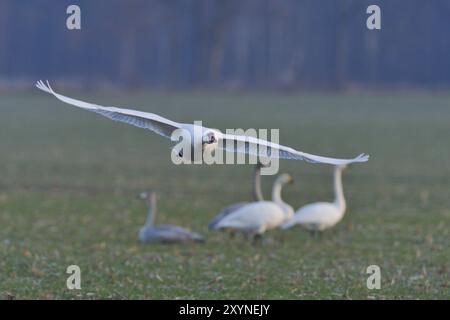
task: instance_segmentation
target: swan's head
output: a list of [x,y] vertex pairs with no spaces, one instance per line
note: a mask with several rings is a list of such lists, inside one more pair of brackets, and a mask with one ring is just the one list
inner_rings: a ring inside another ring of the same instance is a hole
[[148,205],[150,205],[154,202],[156,201],[156,192],[152,190],[148,190],[150,191],[145,191],[141,192],[138,196],[138,199],[144,200],[146,201]]
[[206,131],[205,131],[202,137],[202,148],[204,151],[207,150],[212,150],[216,149],[219,143],[221,133],[216,130],[210,129]]
[[277,183],[284,184],[292,184],[294,181],[292,177],[288,174],[282,174],[280,175],[279,175],[276,181]]
[[148,192],[146,191],[142,191],[144,192],[139,193],[137,197],[139,199],[144,200],[148,198]]
[[213,130],[207,130],[203,135],[202,140],[202,144],[206,144],[208,145],[213,144],[217,144],[219,139],[217,132]]

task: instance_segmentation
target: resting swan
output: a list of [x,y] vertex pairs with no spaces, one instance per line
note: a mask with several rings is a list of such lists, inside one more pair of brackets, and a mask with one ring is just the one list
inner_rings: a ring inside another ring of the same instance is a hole
[[182,152],[184,150],[176,151],[177,155],[190,160],[194,160],[194,155],[198,153],[202,154],[206,151],[211,152],[218,148],[231,152],[249,154],[259,157],[279,158],[297,160],[304,160],[313,163],[323,163],[335,165],[352,163],[357,162],[365,162],[369,159],[368,155],[362,154],[353,159],[339,159],[319,156],[298,151],[288,147],[253,137],[247,136],[229,134],[225,134],[218,130],[193,124],[175,122],[155,114],[128,109],[113,107],[106,107],[77,100],[57,93],[50,87],[49,83],[45,84],[39,80],[36,85],[39,89],[52,95],[61,101],[74,106],[99,114],[115,121],[119,121],[152,131],[174,141],[179,139],[172,134],[178,129],[180,136],[188,135],[191,139],[191,147],[192,151],[190,157]]
[[[255,165],[253,176],[253,197],[254,201],[264,201],[263,194],[261,188],[261,168],[263,164],[259,163]],[[249,203],[247,202],[237,202],[239,203],[232,204],[222,209],[208,224],[208,229],[214,229],[218,222],[231,213]]]
[[247,204],[233,212],[218,222],[214,227],[216,229],[223,229],[242,230],[255,235],[261,235],[266,231],[274,228],[287,221],[292,217],[294,212],[292,208],[282,200],[281,195],[282,186],[287,183],[292,183],[292,178],[287,174],[282,174],[277,177],[272,190],[272,201],[260,201]]
[[140,199],[146,200],[148,207],[148,216],[145,224],[139,231],[139,240],[143,242],[164,242],[168,243],[197,241],[202,242],[203,238],[199,234],[191,232],[188,230],[178,226],[167,224],[154,226],[156,214],[156,192],[144,192],[140,194]]
[[323,202],[309,204],[304,206],[297,210],[293,218],[286,223],[282,225],[281,229],[286,229],[295,225],[299,225],[310,231],[322,231],[334,226],[343,218],[346,208],[346,202],[344,196],[342,182],[342,172],[347,166],[336,166],[334,169],[334,187],[335,199],[333,203]]

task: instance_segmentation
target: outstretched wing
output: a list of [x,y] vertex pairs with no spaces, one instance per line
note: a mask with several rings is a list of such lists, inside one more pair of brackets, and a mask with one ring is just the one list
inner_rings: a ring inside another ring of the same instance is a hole
[[353,159],[339,159],[315,155],[295,150],[295,149],[260,139],[249,136],[232,135],[228,134],[222,134],[222,142],[219,146],[223,149],[230,152],[250,154],[260,157],[276,158],[296,160],[303,160],[312,163],[322,163],[336,165],[344,165],[357,162],[364,162],[368,161],[369,157],[368,155],[362,154]]
[[105,107],[85,102],[61,95],[53,91],[48,82],[48,80],[46,86],[42,81],[38,81],[36,87],[45,92],[52,94],[58,99],[64,102],[89,111],[97,113],[113,120],[123,122],[141,128],[147,129],[159,134],[170,139],[173,131],[177,129],[181,128],[181,124],[175,122],[155,114],[133,110],[114,107]]

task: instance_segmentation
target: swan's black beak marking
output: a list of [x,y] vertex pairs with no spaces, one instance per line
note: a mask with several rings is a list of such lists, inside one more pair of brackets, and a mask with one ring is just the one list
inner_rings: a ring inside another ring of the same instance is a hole
[[208,133],[208,142],[206,143],[210,144],[215,143],[217,141],[215,136],[214,133]]
[[178,154],[178,155],[181,159],[183,156],[183,150],[180,150]]

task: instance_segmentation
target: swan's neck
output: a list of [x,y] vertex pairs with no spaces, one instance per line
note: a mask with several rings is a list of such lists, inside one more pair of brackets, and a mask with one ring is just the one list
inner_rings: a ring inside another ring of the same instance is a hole
[[272,200],[278,204],[284,204],[284,202],[281,197],[281,193],[283,184],[280,182],[276,181],[274,184],[272,191]]
[[156,207],[156,199],[154,196],[150,196],[148,206],[148,212],[147,219],[145,225],[145,226],[149,227],[153,227],[155,222],[156,212],[157,208]]
[[285,203],[281,197],[281,193],[283,185],[283,183],[278,181],[276,181],[273,187],[272,192],[272,201],[278,204],[283,210],[285,214],[287,219],[291,218],[294,212],[292,207],[286,203]]
[[342,181],[342,169],[336,167],[334,173],[334,186],[335,200],[334,202],[336,206],[340,211],[343,214],[346,209],[346,202],[344,197]]
[[255,201],[262,201],[264,200],[263,195],[261,188],[261,170],[260,166],[257,165],[254,171],[253,180],[253,197]]

